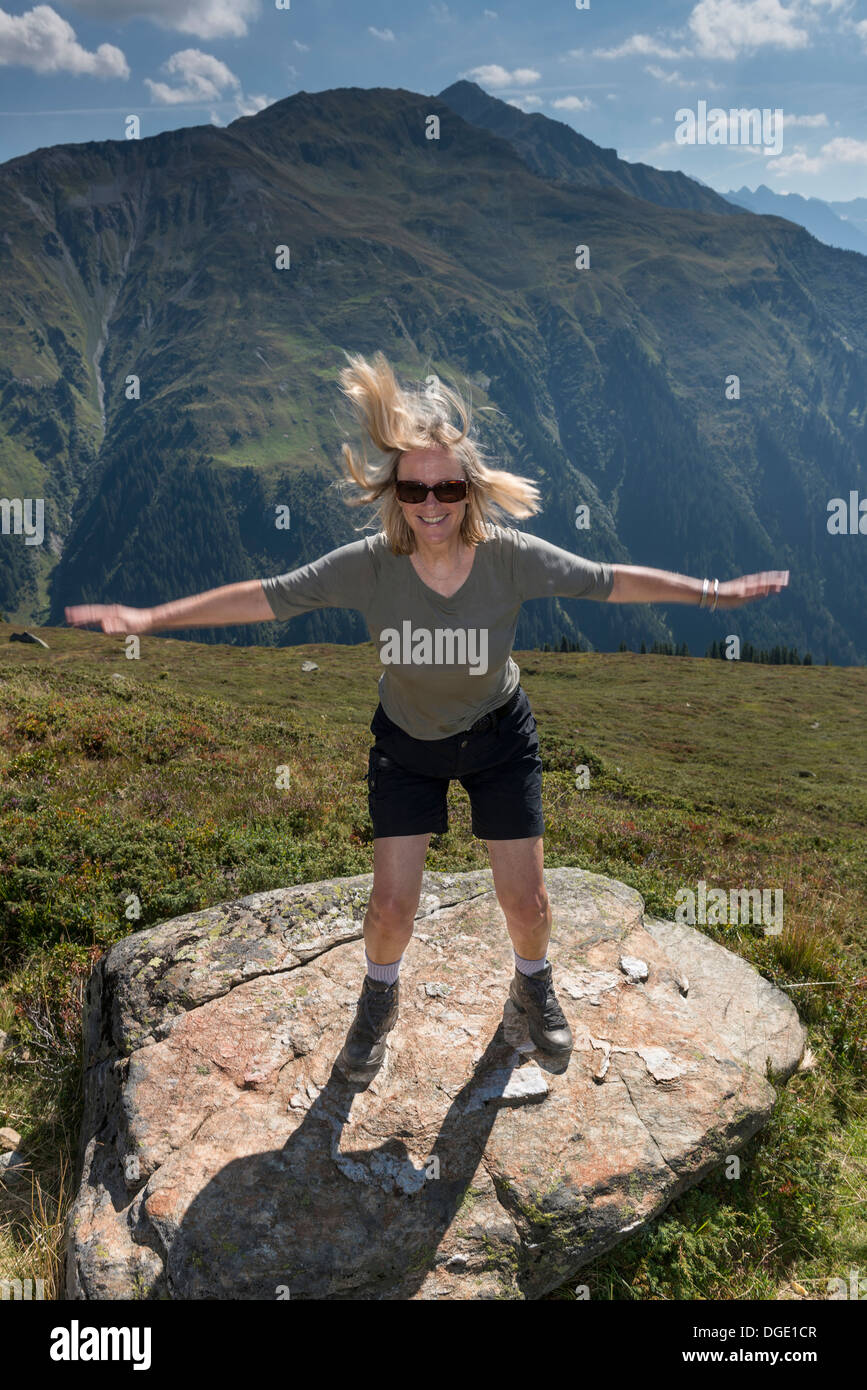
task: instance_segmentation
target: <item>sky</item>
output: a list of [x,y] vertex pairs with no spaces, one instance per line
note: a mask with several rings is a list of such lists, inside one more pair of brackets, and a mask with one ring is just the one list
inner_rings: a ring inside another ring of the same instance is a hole
[[[350,87],[393,87],[433,95],[460,78],[473,80],[493,96],[563,122],[629,161],[680,170],[722,192],[763,183],[775,191],[842,201],[867,195],[867,0],[510,0],[479,4],[472,0],[140,0],[67,0],[29,5],[0,0],[0,162],[51,145],[126,138],[127,116],[139,116],[141,137],[204,122],[222,126],[297,92]],[[743,107],[763,113],[762,126],[748,129],[734,112]]]

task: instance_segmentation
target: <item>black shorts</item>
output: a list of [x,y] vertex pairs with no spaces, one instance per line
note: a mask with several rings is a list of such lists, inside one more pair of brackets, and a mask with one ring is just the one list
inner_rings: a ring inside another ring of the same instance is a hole
[[376,740],[368,755],[368,802],[375,838],[447,832],[447,791],[451,779],[457,779],[470,796],[472,835],[484,840],[528,838],[545,834],[541,797],[542,769],[536,723],[525,691],[519,686],[498,720],[479,730],[470,730],[437,740],[417,740],[391,721],[379,704],[369,727]]

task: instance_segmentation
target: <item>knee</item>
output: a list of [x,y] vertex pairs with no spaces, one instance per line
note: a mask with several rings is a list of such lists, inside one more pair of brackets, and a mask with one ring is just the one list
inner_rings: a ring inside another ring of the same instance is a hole
[[549,899],[545,889],[523,892],[514,895],[501,904],[506,915],[526,929],[541,927],[547,923],[550,911]]
[[371,895],[367,910],[367,920],[378,930],[396,933],[411,933],[417,904],[408,897],[393,893]]

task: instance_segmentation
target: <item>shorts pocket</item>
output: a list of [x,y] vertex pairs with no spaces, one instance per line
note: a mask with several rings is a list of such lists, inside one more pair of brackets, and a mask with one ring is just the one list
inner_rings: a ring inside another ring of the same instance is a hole
[[384,789],[384,779],[383,774],[393,767],[393,761],[376,746],[369,750],[367,781],[368,781],[368,790],[371,795],[381,795]]

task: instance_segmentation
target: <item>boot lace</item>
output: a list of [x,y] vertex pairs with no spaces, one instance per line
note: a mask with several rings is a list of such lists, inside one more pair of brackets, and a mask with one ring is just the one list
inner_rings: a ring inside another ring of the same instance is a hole
[[536,975],[526,975],[525,980],[525,986],[533,996],[536,1002],[542,1008],[542,1020],[544,1028],[549,1029],[565,1027],[567,1023],[555,994],[551,979],[540,978]]
[[366,1028],[374,1037],[379,1031],[379,1027],[387,1016],[394,1002],[394,990],[381,991],[369,990],[364,995],[361,1001],[358,1023],[361,1028]]

